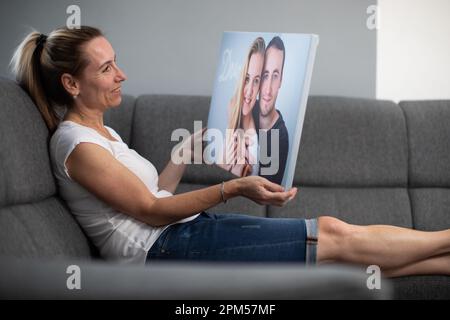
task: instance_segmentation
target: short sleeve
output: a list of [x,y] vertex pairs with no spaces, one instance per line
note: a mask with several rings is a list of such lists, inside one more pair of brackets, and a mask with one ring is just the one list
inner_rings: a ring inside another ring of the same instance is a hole
[[113,152],[109,144],[88,129],[74,127],[61,130],[59,128],[52,138],[51,145],[51,151],[56,172],[66,178],[72,180],[69,174],[66,166],[66,162],[68,158],[77,145],[81,143],[92,143],[100,146],[107,150],[113,155]]

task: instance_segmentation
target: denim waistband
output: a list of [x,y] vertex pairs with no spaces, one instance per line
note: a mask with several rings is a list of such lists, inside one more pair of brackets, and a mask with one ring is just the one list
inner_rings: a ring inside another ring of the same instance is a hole
[[307,237],[306,238],[306,250],[305,261],[306,265],[315,265],[317,261],[317,254],[318,232],[318,223],[317,219],[306,219],[305,221]]

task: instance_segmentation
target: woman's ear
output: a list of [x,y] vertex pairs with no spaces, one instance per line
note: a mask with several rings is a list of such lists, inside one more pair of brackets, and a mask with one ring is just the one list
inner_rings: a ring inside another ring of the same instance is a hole
[[68,93],[73,96],[78,96],[79,92],[79,86],[77,80],[71,75],[67,73],[64,73],[61,77],[61,81],[63,86]]

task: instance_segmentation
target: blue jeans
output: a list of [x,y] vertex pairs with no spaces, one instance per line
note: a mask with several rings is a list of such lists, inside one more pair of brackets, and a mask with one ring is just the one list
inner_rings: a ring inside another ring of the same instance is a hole
[[305,262],[311,265],[316,262],[317,231],[317,219],[308,220],[289,218],[265,218],[236,214],[214,214],[203,212],[195,219],[189,222],[171,225],[164,231],[148,252],[146,263],[157,260],[219,261],[232,262]]

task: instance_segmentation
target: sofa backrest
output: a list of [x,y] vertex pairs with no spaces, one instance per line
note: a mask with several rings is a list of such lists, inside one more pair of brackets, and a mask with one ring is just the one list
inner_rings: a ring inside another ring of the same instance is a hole
[[298,185],[308,186],[349,187],[355,188],[372,187],[407,187],[407,141],[405,120],[401,109],[394,102],[354,98],[312,96],[309,100],[305,117],[305,121],[294,182]]
[[57,190],[51,169],[48,151],[49,132],[35,105],[27,94],[14,82],[4,78],[0,78],[0,188],[0,256],[25,257],[62,257],[87,258],[91,257],[92,252],[87,239],[61,199],[57,195]]

